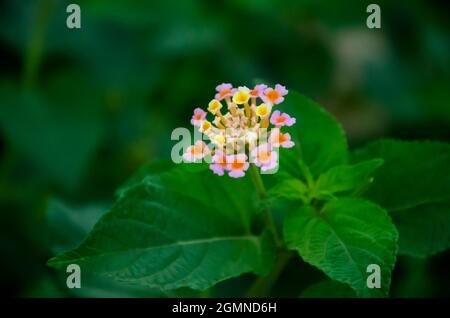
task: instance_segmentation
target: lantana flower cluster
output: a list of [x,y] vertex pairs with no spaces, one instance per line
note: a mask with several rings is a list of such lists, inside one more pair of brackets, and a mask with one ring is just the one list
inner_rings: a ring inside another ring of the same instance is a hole
[[278,148],[292,148],[294,144],[289,133],[285,133],[281,131],[283,127],[295,125],[296,119],[285,113],[275,108],[284,101],[284,97],[289,93],[285,87],[279,84],[272,88],[264,84],[256,85],[253,89],[243,86],[235,88],[230,84],[224,83],[216,87],[217,92],[214,99],[210,101],[206,111],[201,108],[196,108],[190,123],[210,140],[209,146],[202,140],[196,141],[194,145],[189,146],[183,156],[184,160],[190,162],[198,162],[208,157],[210,164],[210,169],[216,174],[221,176],[227,173],[230,177],[237,178],[244,176],[252,162],[263,171],[267,173],[278,166],[279,156]]

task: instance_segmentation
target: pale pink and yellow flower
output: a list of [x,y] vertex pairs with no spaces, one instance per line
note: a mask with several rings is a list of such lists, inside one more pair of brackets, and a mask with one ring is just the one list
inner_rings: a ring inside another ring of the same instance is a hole
[[278,110],[271,112],[274,106],[284,101],[284,97],[288,92],[284,86],[277,84],[273,89],[264,84],[256,85],[252,90],[244,86],[234,88],[230,83],[223,83],[216,87],[217,93],[214,99],[209,102],[207,112],[200,108],[195,109],[191,121],[194,126],[209,139],[209,146],[202,141],[198,141],[193,145],[189,147],[182,157],[189,162],[199,162],[207,156],[212,159],[208,168],[215,174],[222,176],[227,172],[230,177],[235,178],[244,177],[251,163],[258,167],[262,171],[275,172],[279,159],[278,151],[279,147],[290,148],[295,145],[289,133],[280,132],[282,126],[291,126],[297,120]]
[[205,119],[207,114],[204,110],[200,108],[196,108],[194,111],[194,113],[191,120],[191,124],[195,126],[199,126],[204,119]]
[[246,87],[239,87],[237,91],[234,93],[232,101],[238,105],[241,105],[247,103],[250,97],[250,90]]
[[264,118],[270,115],[271,110],[271,106],[267,105],[266,103],[262,103],[262,104],[256,107],[256,115],[261,118]]
[[236,89],[233,88],[231,84],[227,83],[222,83],[216,87],[217,94],[215,95],[215,99],[219,100],[219,101],[227,97],[231,97],[235,93]]
[[294,146],[295,144],[291,139],[291,137],[289,133],[281,133],[279,128],[275,128],[271,130],[270,134],[269,139],[271,146],[275,147],[290,148]]
[[262,98],[264,102],[269,103],[275,105],[282,103],[284,100],[284,96],[288,94],[288,90],[286,90],[285,86],[279,85],[281,84],[276,84],[275,89],[271,88],[267,88],[264,90],[264,94]]
[[214,99],[208,104],[208,111],[209,111],[214,115],[215,115],[219,112],[222,107],[222,105],[218,100]]
[[228,174],[230,177],[237,178],[243,177],[245,175],[245,171],[249,168],[249,164],[247,161],[247,155],[240,153],[242,154],[229,155],[226,160],[227,162],[227,166]]
[[219,133],[212,136],[211,141],[211,142],[220,147],[224,145],[226,141],[226,138],[224,134],[220,133]]
[[270,123],[271,123],[277,127],[284,126],[292,126],[294,123],[295,125],[296,119],[292,117],[285,113],[282,113],[278,110],[277,110],[275,111],[274,111],[270,119]]
[[278,153],[271,148],[270,144],[265,143],[253,149],[251,154],[253,162],[256,166],[260,167],[262,171],[267,171],[275,168],[278,164]]
[[211,130],[212,126],[211,122],[207,121],[209,120],[205,120],[201,122],[199,129],[199,131],[203,133],[207,133]]
[[206,143],[200,140],[197,140],[194,145],[189,146],[186,150],[186,151],[183,155],[183,159],[189,162],[194,162],[202,159],[211,153]]
[[216,152],[212,158],[212,162],[209,167],[214,173],[220,176],[223,176],[225,171],[227,171],[228,168],[227,159],[226,155],[221,151],[216,151]]
[[267,85],[263,84],[258,84],[260,85],[256,85],[249,93],[251,98],[262,98],[265,90],[267,89]]

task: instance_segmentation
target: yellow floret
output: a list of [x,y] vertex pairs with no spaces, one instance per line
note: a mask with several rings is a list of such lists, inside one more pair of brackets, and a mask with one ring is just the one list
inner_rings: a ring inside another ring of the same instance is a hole
[[256,108],[256,115],[260,117],[265,117],[269,115],[270,111],[270,107],[264,103],[260,105]]
[[218,100],[214,99],[209,103],[208,108],[208,110],[213,114],[215,115],[222,107],[222,105]]
[[219,145],[223,145],[224,144],[226,139],[225,138],[223,135],[218,134],[213,137],[214,142]]
[[209,131],[210,130],[212,126],[210,122],[206,120],[202,122],[200,127],[200,131],[205,133]]
[[247,103],[250,97],[249,89],[245,87],[239,87],[238,91],[233,95],[233,102],[239,105],[246,103]]

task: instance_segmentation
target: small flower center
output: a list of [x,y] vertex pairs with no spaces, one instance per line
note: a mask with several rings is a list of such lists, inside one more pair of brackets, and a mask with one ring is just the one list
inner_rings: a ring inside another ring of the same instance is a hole
[[202,129],[204,132],[208,131],[211,127],[211,123],[207,121],[204,121],[202,124]]
[[269,110],[266,104],[261,104],[261,105],[257,107],[256,114],[261,117],[262,117],[266,116],[269,112]]
[[232,93],[231,89],[226,89],[221,91],[220,90],[219,95],[221,98],[224,97],[224,96]]
[[273,103],[275,103],[276,100],[281,97],[280,93],[278,91],[274,90],[269,90],[271,91],[267,92],[266,97]]
[[288,139],[284,134],[280,133],[278,137],[279,143],[282,143],[288,140]]
[[271,156],[271,152],[267,150],[260,150],[258,153],[258,161],[263,162],[261,163],[266,163],[270,162]]
[[255,89],[254,89],[250,91],[250,95],[253,97],[257,97],[259,93],[259,91]]
[[234,160],[231,164],[232,169],[235,170],[242,170],[244,168],[244,164],[246,163],[236,160]]
[[239,91],[235,94],[233,101],[238,104],[243,104],[247,102],[249,98],[249,94],[245,92]]
[[224,170],[227,166],[226,162],[224,161],[222,161],[218,163]]
[[208,106],[208,110],[213,114],[215,114],[221,109],[222,105],[220,102],[214,99],[214,100],[211,101]]

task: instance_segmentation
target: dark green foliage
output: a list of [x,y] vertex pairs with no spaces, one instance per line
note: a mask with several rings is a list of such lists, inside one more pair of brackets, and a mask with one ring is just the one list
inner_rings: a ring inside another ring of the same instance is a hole
[[[76,262],[86,271],[116,280],[170,291],[182,287],[204,290],[221,281],[249,272],[261,275],[279,273],[281,260],[285,258],[284,248],[297,251],[303,260],[321,270],[332,279],[349,285],[359,297],[384,297],[388,295],[399,242],[405,252],[412,254],[428,254],[448,248],[448,205],[441,203],[449,193],[445,187],[450,184],[445,165],[450,157],[447,144],[430,143],[383,141],[358,151],[352,158],[354,164],[347,164],[348,152],[343,131],[333,118],[309,100],[296,93],[287,97],[288,112],[300,121],[290,132],[301,152],[281,158],[280,178],[268,179],[270,183],[269,201],[260,201],[256,190],[248,176],[239,180],[211,175],[206,164],[180,165],[174,168],[170,163],[158,162],[145,166],[118,191],[118,199],[111,209],[97,224],[85,240],[78,248],[51,259],[49,265],[59,268]],[[263,223],[259,210],[270,208],[271,203],[289,201],[289,212],[283,214],[283,247],[276,249],[269,230],[259,229]],[[381,288],[367,288],[368,268],[372,263],[381,267]],[[257,295],[255,288],[267,290],[263,283],[273,283],[273,279],[256,283],[249,294]],[[427,219],[419,223],[423,204],[427,204]],[[424,160],[421,169],[413,169],[415,160]],[[385,208],[390,212],[399,229],[399,234]],[[418,178],[425,184],[413,183]],[[393,191],[402,192],[393,198]],[[433,179],[439,188],[434,189]],[[343,290],[343,296],[350,294]]]

